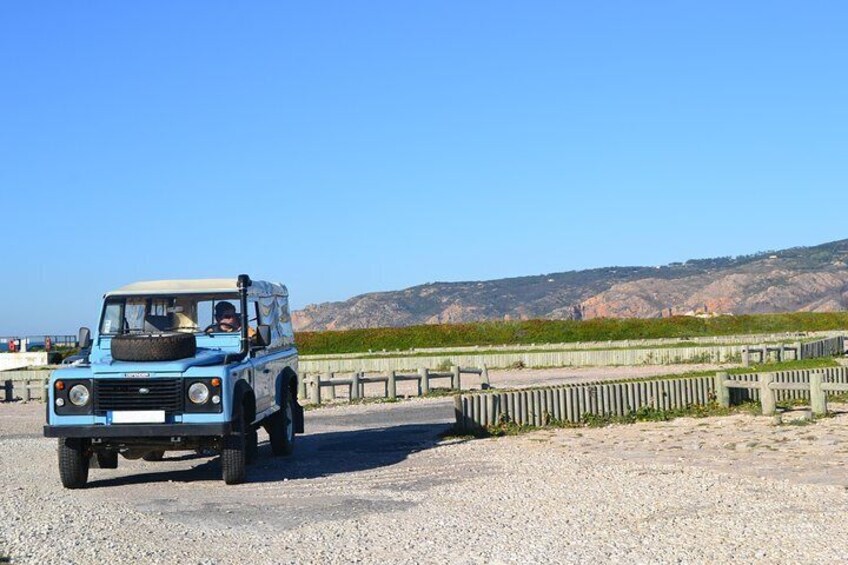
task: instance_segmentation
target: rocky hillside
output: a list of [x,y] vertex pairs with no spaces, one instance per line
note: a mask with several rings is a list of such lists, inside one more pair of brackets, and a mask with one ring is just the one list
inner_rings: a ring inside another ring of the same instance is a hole
[[746,256],[695,260],[658,267],[615,267],[477,282],[433,283],[398,291],[364,294],[345,301],[312,305],[294,313],[295,329],[302,331],[517,319],[586,319],[600,317],[656,317],[685,314],[742,314],[793,311],[844,311],[848,304],[848,239],[812,247],[801,247]]

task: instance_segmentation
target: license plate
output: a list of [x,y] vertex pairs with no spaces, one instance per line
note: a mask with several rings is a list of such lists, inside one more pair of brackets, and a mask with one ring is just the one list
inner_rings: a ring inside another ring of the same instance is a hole
[[112,424],[150,423],[165,423],[165,410],[148,410],[146,411],[113,411],[111,415]]

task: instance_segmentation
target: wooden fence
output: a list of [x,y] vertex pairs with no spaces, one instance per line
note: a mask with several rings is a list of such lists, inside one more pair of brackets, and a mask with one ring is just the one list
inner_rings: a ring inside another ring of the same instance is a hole
[[709,376],[697,377],[658,379],[647,381],[631,381],[570,384],[551,387],[502,392],[459,395],[455,397],[455,413],[457,428],[461,431],[473,431],[506,422],[532,426],[543,426],[553,421],[576,423],[586,420],[587,415],[604,416],[624,416],[643,408],[665,411],[686,408],[693,405],[706,405],[714,396],[715,379]]
[[[346,399],[357,400],[367,396],[393,399],[397,398],[397,383],[407,381],[414,381],[417,385],[417,396],[430,394],[432,382],[436,380],[449,380],[451,390],[462,390],[462,375],[472,374],[480,377],[481,387],[486,390],[490,386],[487,367],[473,368],[453,366],[450,371],[440,372],[423,368],[412,374],[403,374],[393,370],[384,375],[356,372],[347,377],[339,377],[329,372],[323,374],[303,375],[299,382],[299,398],[308,398],[311,404],[321,404],[323,400],[335,400],[337,396],[336,389],[341,388],[347,389]],[[378,384],[381,394],[366,395],[366,386],[370,384]],[[321,391],[327,389],[328,395]]]
[[7,372],[0,372],[0,390],[3,396],[2,400],[6,402],[10,402],[18,399],[27,401],[32,400],[37,400],[46,401],[48,390],[48,381],[51,371],[9,371]]
[[716,374],[714,386],[718,403],[726,407],[746,401],[759,401],[764,415],[775,414],[777,403],[796,400],[808,400],[813,414],[821,415],[827,412],[827,396],[848,392],[848,367],[834,367],[830,368],[735,375],[720,372]]

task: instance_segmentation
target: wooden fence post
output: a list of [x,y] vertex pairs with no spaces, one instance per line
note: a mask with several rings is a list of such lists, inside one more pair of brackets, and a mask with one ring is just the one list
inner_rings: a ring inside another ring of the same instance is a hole
[[728,377],[728,372],[717,372],[715,376],[715,388],[716,400],[719,405],[725,408],[730,408],[730,390],[725,383]]
[[307,377],[307,373],[303,372],[302,374],[298,376],[298,398],[305,399],[307,395],[307,386],[306,381]]
[[429,369],[425,368],[419,368],[418,372],[420,376],[421,390],[422,395],[426,395],[430,393],[429,378]]
[[393,400],[397,398],[396,379],[396,371],[390,371],[388,377],[388,398]]
[[359,374],[360,373],[356,372],[351,376],[350,395],[349,393],[350,400],[358,400],[360,397],[360,385]]
[[466,419],[462,407],[462,399],[461,395],[454,396],[454,403],[455,421],[460,431],[466,431]]
[[460,366],[456,365],[452,367],[453,376],[452,379],[452,388],[456,390],[461,390],[461,385]]
[[812,413],[817,416],[824,416],[827,412],[826,394],[822,389],[823,374],[818,371],[810,371],[810,404]]
[[760,397],[763,415],[774,415],[776,411],[776,406],[775,391],[770,388],[770,384],[774,381],[774,373],[763,373],[759,375],[760,393]]
[[[328,392],[327,396],[328,400],[335,400],[336,398],[335,384],[331,385],[333,386],[328,387]],[[333,384],[335,377],[335,372],[327,373],[328,381]]]
[[312,403],[320,405],[321,403],[321,395],[320,378],[320,374],[316,373],[312,378],[311,383],[311,397],[310,399]]

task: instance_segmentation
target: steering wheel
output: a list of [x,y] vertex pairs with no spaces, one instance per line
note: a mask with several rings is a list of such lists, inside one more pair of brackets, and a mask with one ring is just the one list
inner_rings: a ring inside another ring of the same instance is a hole
[[235,327],[227,323],[222,322],[210,324],[204,331],[204,333],[209,334],[223,331],[224,332],[230,333],[235,331]]

